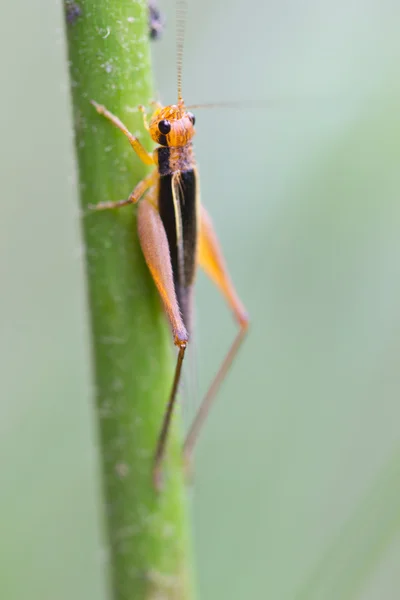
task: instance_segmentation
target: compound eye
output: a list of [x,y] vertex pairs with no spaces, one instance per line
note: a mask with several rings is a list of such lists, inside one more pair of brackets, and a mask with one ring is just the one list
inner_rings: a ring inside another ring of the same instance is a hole
[[158,128],[160,132],[164,135],[166,135],[170,132],[171,128],[171,125],[169,121],[164,119],[165,120],[161,120],[158,124]]
[[193,113],[189,112],[188,111],[187,115],[193,125],[195,125],[195,117]]

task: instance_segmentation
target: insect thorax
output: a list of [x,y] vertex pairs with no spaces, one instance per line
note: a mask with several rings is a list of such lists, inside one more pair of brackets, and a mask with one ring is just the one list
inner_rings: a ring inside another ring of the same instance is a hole
[[193,170],[195,167],[195,161],[192,143],[191,142],[181,147],[167,147],[161,146],[156,148],[154,152],[156,156],[160,176],[170,175],[178,171],[183,172]]

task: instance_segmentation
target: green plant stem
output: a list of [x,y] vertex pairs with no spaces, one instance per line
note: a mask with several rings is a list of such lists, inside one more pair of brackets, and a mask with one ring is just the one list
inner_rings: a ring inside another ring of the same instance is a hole
[[142,256],[136,232],[136,210],[131,207],[96,213],[86,210],[89,204],[126,198],[135,185],[146,173],[146,169],[134,153],[124,135],[96,112],[90,102],[92,98],[110,109],[151,149],[137,105],[148,103],[152,96],[147,3],[143,0],[80,0],[80,15],[67,28],[81,200],[83,212],[83,231],[87,265],[88,290],[95,371],[97,405],[110,553],[111,576],[115,600],[192,599],[192,591],[188,527],[185,492],[182,472],[180,431],[177,422],[173,426],[165,468],[164,489],[160,494],[155,492],[151,479],[153,453],[172,379],[173,363],[169,330],[155,289]]

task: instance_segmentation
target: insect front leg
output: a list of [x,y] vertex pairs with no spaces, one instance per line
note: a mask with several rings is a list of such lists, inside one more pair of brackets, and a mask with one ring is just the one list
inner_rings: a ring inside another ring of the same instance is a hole
[[146,198],[139,206],[138,213],[138,230],[141,247],[147,264],[159,293],[171,326],[175,345],[179,348],[174,378],[156,447],[153,476],[155,488],[159,490],[162,483],[162,467],[173,411],[175,406],[182,365],[188,340],[188,334],[182,319],[174,287],[173,274],[167,237],[159,213],[150,200]]
[[[142,113],[144,126],[147,131],[151,131],[150,130],[146,109],[144,105],[139,105],[138,108],[141,113]],[[162,108],[162,104],[158,101],[154,100],[150,102],[150,105],[155,107],[155,111],[159,110]]]
[[124,133],[132,147],[144,164],[149,165],[153,165],[154,163],[153,155],[146,150],[142,145],[136,136],[130,133],[126,126],[122,122],[119,118],[109,111],[103,106],[92,100],[91,104],[96,108],[97,112],[105,117],[110,121],[119,129]]

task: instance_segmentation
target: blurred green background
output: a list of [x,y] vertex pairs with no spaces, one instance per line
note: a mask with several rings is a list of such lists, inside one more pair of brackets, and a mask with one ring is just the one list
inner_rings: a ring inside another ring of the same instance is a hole
[[[394,600],[399,597],[400,577],[400,368],[400,126],[399,113],[400,7],[392,0],[322,2],[190,0],[185,47],[183,80],[186,103],[244,101],[244,109],[197,110],[196,152],[200,167],[203,202],[212,214],[234,280],[252,318],[252,331],[219,397],[198,447],[192,512],[198,568],[199,597],[208,600],[271,598],[278,600]],[[0,221],[1,324],[0,433],[0,597],[9,600],[83,600],[108,598],[95,426],[92,410],[88,335],[62,10],[59,2],[10,3],[3,9],[1,109],[1,159],[2,213]],[[197,349],[200,392],[205,390],[235,331],[231,317],[212,285],[199,275],[197,311]],[[174,1],[159,2],[167,17],[165,37],[153,46],[157,89],[165,104],[176,99]]]

